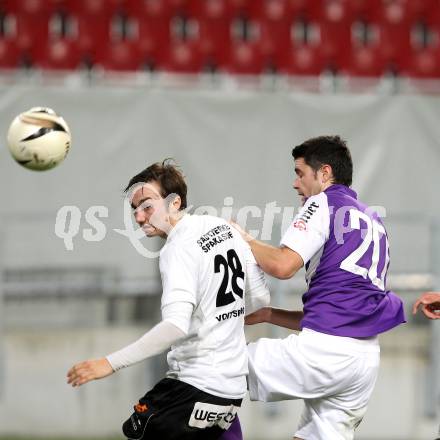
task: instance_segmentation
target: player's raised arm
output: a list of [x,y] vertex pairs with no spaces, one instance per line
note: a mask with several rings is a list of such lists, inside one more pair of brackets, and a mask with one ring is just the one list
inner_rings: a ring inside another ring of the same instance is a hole
[[290,279],[303,267],[304,263],[301,257],[298,253],[287,247],[282,247],[278,248],[257,240],[253,240],[250,244],[253,253],[259,265],[266,273],[279,279]]
[[258,264],[264,272],[278,279],[290,279],[304,264],[302,258],[298,253],[286,247],[277,248],[255,239],[236,223],[234,222],[230,222],[232,226],[238,230],[244,239],[249,245]]
[[420,306],[423,313],[427,318],[432,319],[440,319],[440,292],[424,292],[419,298],[413,305],[413,314],[416,314]]

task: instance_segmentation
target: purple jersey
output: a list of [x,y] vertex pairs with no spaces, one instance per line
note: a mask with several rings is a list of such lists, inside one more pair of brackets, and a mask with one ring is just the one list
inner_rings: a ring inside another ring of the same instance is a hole
[[220,438],[220,440],[243,440],[243,437],[240,422],[238,416],[236,416],[229,429],[222,434]]
[[371,337],[395,327],[405,321],[402,301],[392,292],[386,290],[386,276],[389,263],[388,239],[384,226],[376,213],[357,200],[357,194],[347,186],[334,184],[320,194],[310,197],[282,238],[281,245],[288,247],[298,253],[305,263],[308,291],[303,295],[304,313],[301,327],[332,335],[360,338]]

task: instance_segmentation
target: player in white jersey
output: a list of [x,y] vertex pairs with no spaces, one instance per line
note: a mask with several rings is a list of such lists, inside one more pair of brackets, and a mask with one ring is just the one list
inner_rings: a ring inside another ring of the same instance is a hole
[[162,352],[171,347],[168,357],[169,370],[164,378],[138,402],[132,415],[123,425],[124,434],[131,439],[180,439],[217,439],[231,426],[246,391],[247,353],[243,326],[245,313],[250,313],[269,303],[269,295],[263,274],[257,265],[248,245],[236,230],[222,219],[210,216],[198,216],[186,214],[186,185],[182,175],[172,164],[154,164],[132,178],[127,188],[136,220],[148,237],[159,236],[167,238],[160,254],[160,267],[163,289],[161,303],[162,321],[134,343],[101,359],[85,361],[75,365],[68,371],[68,383],[79,386],[91,380],[105,377],[120,369]]

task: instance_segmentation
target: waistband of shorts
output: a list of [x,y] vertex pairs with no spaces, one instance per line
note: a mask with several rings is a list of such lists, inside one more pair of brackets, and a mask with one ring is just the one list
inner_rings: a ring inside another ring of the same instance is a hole
[[379,340],[377,336],[362,339],[340,336],[331,335],[323,333],[307,328],[303,328],[299,335],[301,337],[316,341],[317,343],[330,344],[347,347],[349,347],[358,351],[369,352],[379,352],[380,350]]

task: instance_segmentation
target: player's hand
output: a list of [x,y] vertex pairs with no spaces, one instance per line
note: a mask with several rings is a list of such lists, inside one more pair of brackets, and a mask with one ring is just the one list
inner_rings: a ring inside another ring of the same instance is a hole
[[416,314],[420,306],[422,311],[427,318],[432,319],[440,319],[440,293],[432,292],[426,292],[420,296],[413,306],[413,314]]
[[108,376],[112,374],[113,370],[110,364],[106,358],[103,358],[95,360],[89,360],[79,363],[75,365],[68,371],[67,376],[67,383],[72,385],[72,387],[77,387],[82,385],[92,380],[100,379]]
[[264,307],[246,316],[245,317],[245,324],[248,325],[252,325],[260,323],[270,322],[272,308],[268,306],[269,307]]
[[245,230],[237,223],[234,221],[230,220],[229,222],[231,226],[233,226],[241,235],[243,239],[247,242],[254,240],[255,238]]

